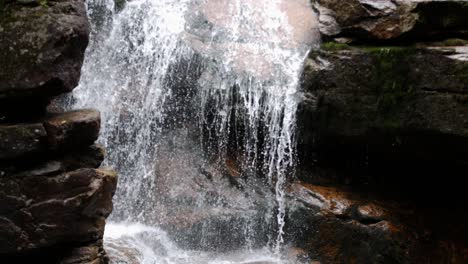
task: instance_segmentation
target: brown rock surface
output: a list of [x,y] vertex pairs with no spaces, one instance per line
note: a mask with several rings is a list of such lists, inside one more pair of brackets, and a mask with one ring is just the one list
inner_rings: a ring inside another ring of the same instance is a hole
[[47,132],[48,139],[49,143],[52,148],[75,147],[92,144],[98,138],[100,127],[100,113],[96,110],[86,109],[88,110],[78,110],[55,115],[44,122],[44,126]]
[[61,243],[70,243],[93,241],[102,238],[105,220],[112,210],[112,197],[115,190],[117,181],[116,174],[111,171],[95,169],[80,169],[75,171],[49,176],[40,176],[36,175],[10,178],[5,176],[0,179],[0,195],[1,199],[0,224],[1,243],[0,254],[24,253],[31,250],[55,246]]
[[383,41],[404,39],[408,40],[446,37],[450,35],[455,36],[466,36],[468,27],[468,21],[466,15],[468,8],[466,1],[460,0],[437,1],[429,0],[351,0],[347,1],[337,0],[320,0],[314,1],[315,9],[319,12],[320,30],[325,37],[348,37],[360,41],[364,40]]

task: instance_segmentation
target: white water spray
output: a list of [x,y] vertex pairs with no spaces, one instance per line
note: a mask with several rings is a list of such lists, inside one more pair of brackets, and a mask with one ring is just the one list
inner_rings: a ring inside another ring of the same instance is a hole
[[[133,226],[133,230],[111,225],[106,232],[106,241],[116,241],[115,233],[126,233],[138,247],[153,254],[145,253],[146,260],[139,259],[140,263],[189,263],[182,259],[160,258],[163,253],[151,250],[151,243],[135,234],[152,234],[160,239],[165,236],[160,228],[181,224],[181,215],[190,215],[189,223],[201,223],[200,241],[211,240],[212,231],[222,233],[219,226],[233,225],[242,230],[250,251],[262,244],[264,233],[275,233],[268,242],[278,258],[283,240],[284,217],[286,212],[284,187],[294,167],[296,112],[300,97],[298,89],[302,64],[309,49],[317,40],[313,14],[307,0],[130,0],[119,13],[111,0],[88,0],[88,10],[93,27],[91,44],[87,51],[81,83],[74,94],[73,108],[90,107],[100,109],[103,119],[101,141],[108,150],[108,164],[119,170],[120,178],[111,219],[116,222],[137,222],[151,227]],[[239,218],[237,212],[256,212],[259,203],[267,203],[266,221],[275,220],[271,230],[258,230],[263,224],[249,216]],[[240,175],[235,181],[243,187],[235,191],[222,172],[233,151],[239,164],[230,169]],[[174,244],[164,250],[182,254]],[[216,221],[203,221],[204,217],[215,214]],[[274,188],[273,201],[269,197],[269,187]],[[258,178],[266,178],[265,183],[255,184]]]

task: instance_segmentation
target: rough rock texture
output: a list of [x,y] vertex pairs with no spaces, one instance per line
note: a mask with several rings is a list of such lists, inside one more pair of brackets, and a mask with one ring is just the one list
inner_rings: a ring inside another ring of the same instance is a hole
[[0,6],[0,122],[7,122],[18,119],[27,120],[44,114],[44,110],[53,95],[71,91],[78,83],[85,50],[88,44],[89,26],[83,1],[79,0],[56,1],[52,0],[39,3],[33,3],[24,4],[20,1],[2,0]]
[[394,201],[378,199],[366,193],[359,192],[348,187],[323,186],[295,183],[288,189],[288,195],[292,198],[286,233],[301,247],[305,249],[310,253],[310,257],[323,263],[466,263],[468,259],[468,248],[459,245],[457,241],[446,240],[437,236],[432,230],[428,229],[424,218],[429,217],[420,210],[414,210]]
[[0,125],[0,138],[1,142],[0,149],[0,159],[13,159],[24,156],[28,156],[41,155],[45,152],[57,149],[62,149],[92,145],[98,136],[100,127],[100,113],[95,110],[78,110],[60,114],[54,114],[50,117],[44,119],[43,122],[8,125]]
[[[305,91],[309,100],[303,109],[301,124],[304,126],[304,131],[315,131],[314,135],[308,132],[302,139],[304,145],[314,144],[314,137],[337,137],[369,145],[378,144],[382,147],[383,138],[388,135],[400,135],[400,139],[389,136],[387,144],[392,145],[408,146],[420,143],[424,150],[446,149],[452,154],[461,158],[468,156],[468,61],[461,59],[464,51],[468,50],[468,46],[463,47],[353,47],[327,43],[323,45],[326,50],[311,53],[306,65],[304,76]],[[452,140],[457,140],[458,145],[442,145]]]
[[100,112],[93,110],[78,110],[65,113],[47,111],[47,106],[54,95],[71,91],[78,83],[85,50],[88,43],[89,28],[84,2],[80,0],[51,1],[21,1],[5,0],[0,2],[0,228],[0,259],[6,263],[46,263],[91,264],[108,263],[102,244],[105,220],[112,210],[112,197],[116,189],[117,179],[115,171],[99,168],[104,158],[104,151],[101,147],[93,145],[99,134],[100,124]]
[[44,122],[44,126],[48,134],[48,141],[52,148],[65,148],[78,147],[82,145],[90,145],[98,138],[100,126],[100,113],[95,110],[78,110],[61,114],[57,114],[48,119]]
[[38,95],[42,97],[71,91],[78,83],[85,50],[88,44],[89,26],[83,1],[79,0],[56,1],[52,0],[43,5],[31,6],[14,1],[8,2],[3,8],[0,20],[0,33],[2,37],[0,45],[0,97],[13,96],[31,96]]
[[1,240],[0,254],[24,252],[30,250],[53,246],[59,243],[73,243],[100,239],[103,234],[105,219],[112,210],[112,197],[116,184],[116,176],[114,172],[87,168],[55,175],[47,175],[51,172],[38,173],[21,176],[4,177],[0,180],[1,198],[0,236]]
[[[410,192],[417,187],[419,194],[429,195],[442,186],[454,190],[448,198],[457,200],[463,177],[458,171],[466,171],[468,167],[468,62],[465,58],[467,46],[437,46],[427,45],[384,47],[360,46],[350,46],[333,43],[324,43],[321,51],[311,52],[304,73],[304,90],[307,100],[302,104],[299,116],[300,137],[299,149],[303,167],[310,167],[314,172],[298,176],[303,180],[326,181],[337,179],[347,183],[371,183],[387,185]],[[319,172],[316,165],[332,169],[333,173],[327,172]],[[446,175],[447,181],[440,181],[439,175]]]
[[350,0],[345,1],[341,0],[319,0],[314,2],[315,8],[319,14],[320,26],[320,30],[325,38],[330,37],[344,37],[356,39],[360,41],[365,40],[385,40],[425,38],[438,38],[450,35],[467,36],[468,24],[468,18],[466,15],[468,8],[467,2],[463,0],[435,1],[427,0]]
[[289,191],[289,195],[294,197],[296,202],[291,205],[292,213],[289,217],[292,224],[288,227],[293,230],[287,233],[296,235],[295,239],[300,240],[300,246],[310,249],[312,258],[328,263],[408,263],[408,253],[405,248],[409,248],[414,241],[405,234],[401,227],[388,220],[388,212],[383,208],[371,202],[362,201],[349,197],[349,194],[337,188],[308,185],[302,185],[297,183],[292,185]]
[[304,99],[299,111],[299,158],[298,179],[309,184],[293,184],[289,194],[293,201],[286,232],[297,239],[297,246],[302,247],[316,259],[324,263],[466,263],[468,259],[468,209],[465,200],[465,180],[468,167],[468,76],[467,1],[411,1],[319,0],[314,2],[319,14],[323,43],[320,50],[313,50],[306,61],[303,78]]

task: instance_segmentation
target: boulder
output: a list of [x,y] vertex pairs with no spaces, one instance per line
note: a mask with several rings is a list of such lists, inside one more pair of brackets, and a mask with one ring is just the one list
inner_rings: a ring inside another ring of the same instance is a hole
[[115,172],[101,169],[81,169],[55,175],[27,175],[19,177],[0,177],[0,254],[26,254],[31,251],[39,249],[100,240],[103,235],[105,220],[112,210],[112,197],[116,189],[117,179]]
[[337,0],[320,0],[313,1],[316,10],[319,14],[320,30],[323,36],[330,38],[341,37],[345,37],[359,40],[365,40],[380,41],[425,39],[438,38],[450,36],[467,36],[468,31],[468,18],[466,15],[468,8],[466,1],[462,0],[437,1],[429,0],[399,0],[395,1],[389,0],[351,0],[347,1]]
[[28,97],[35,96],[38,100],[72,90],[78,83],[85,50],[88,43],[89,28],[84,1],[80,0],[69,0],[63,1],[49,0],[42,4],[32,1],[26,5],[15,1],[5,1],[1,7],[0,28],[0,64],[0,98],[17,97]]

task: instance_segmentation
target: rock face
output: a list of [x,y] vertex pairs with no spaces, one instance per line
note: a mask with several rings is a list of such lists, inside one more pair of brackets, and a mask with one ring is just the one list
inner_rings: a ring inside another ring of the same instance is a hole
[[89,28],[83,1],[77,0],[37,2],[11,1],[0,1],[0,119],[0,259],[9,263],[106,263],[107,259],[102,244],[105,220],[112,210],[112,197],[116,188],[117,178],[113,170],[98,169],[104,158],[104,150],[98,146],[93,145],[98,136],[100,127],[100,113],[94,110],[78,110],[65,113],[47,112],[47,106],[54,95],[71,91],[78,83],[85,50],[88,40]]
[[376,1],[354,0],[345,1],[319,0],[313,2],[319,14],[321,35],[325,41],[319,50],[313,50],[306,61],[303,77],[304,100],[298,114],[299,138],[299,161],[298,177],[303,183],[293,183],[290,189],[291,205],[288,232],[313,258],[324,263],[466,263],[468,259],[468,231],[464,224],[468,219],[463,183],[468,166],[468,30],[466,1]]
[[[290,227],[292,231],[288,233],[293,235],[302,247],[309,249],[313,252],[311,257],[326,263],[408,263],[408,253],[406,249],[411,247],[414,242],[409,235],[404,232],[403,227],[391,221],[387,211],[382,207],[369,201],[358,199],[350,193],[335,187],[323,187],[296,183],[291,186],[289,194],[295,198],[295,203],[291,203],[292,213],[289,217],[292,223]],[[293,230],[301,230],[299,233]]]
[[[467,80],[468,62],[462,59],[465,48],[459,47],[358,47],[343,46],[335,47],[328,43],[323,46],[329,49],[311,53],[305,69],[305,87],[308,98],[313,98],[314,102],[307,104],[303,114],[305,131],[316,131],[314,135],[308,134],[309,138],[303,138],[303,144],[313,144],[313,137],[320,137],[324,140],[338,138],[358,144],[367,144],[371,148],[376,144],[399,145],[403,147],[419,144],[421,148],[433,152],[447,150],[443,155],[450,153],[456,155],[460,158],[468,155],[468,84]],[[457,139],[458,145],[443,144]],[[401,135],[398,143],[391,135]],[[387,136],[388,140],[383,140]]]
[[0,43],[0,91],[0,119],[4,121],[35,118],[42,114],[51,97],[58,94],[71,91],[78,83],[85,50],[88,44],[89,26],[83,1],[79,0],[55,1],[47,1],[42,4],[32,2],[24,5],[21,1],[5,0],[0,3],[0,32],[2,39]]
[[468,8],[466,1],[460,0],[439,1],[423,0],[380,0],[376,1],[370,0],[351,0],[347,1],[335,0],[319,0],[314,2],[315,8],[320,15],[320,30],[325,37],[346,37],[355,39],[360,41],[364,40],[384,40],[407,39],[439,37],[450,35],[467,36],[466,26],[468,22],[466,15]]
[[2,63],[0,67],[0,97],[13,96],[56,95],[60,93],[71,91],[78,83],[85,50],[88,43],[89,28],[84,3],[80,0],[70,0],[66,1],[49,1],[44,5],[24,5],[16,1],[12,1],[3,8],[0,20],[2,39],[0,46],[0,59]]
[[[289,225],[286,231],[290,239],[296,242],[298,246],[307,249],[312,259],[318,260],[322,263],[465,263],[468,259],[466,248],[462,248],[458,241],[449,241],[439,237],[427,229],[427,222],[422,218],[428,218],[423,209],[415,210],[391,200],[378,199],[374,196],[354,190],[350,187],[336,186],[320,186],[308,184],[293,183],[287,192],[292,199],[289,205],[291,210],[288,216]],[[458,225],[455,229],[460,230]]]

